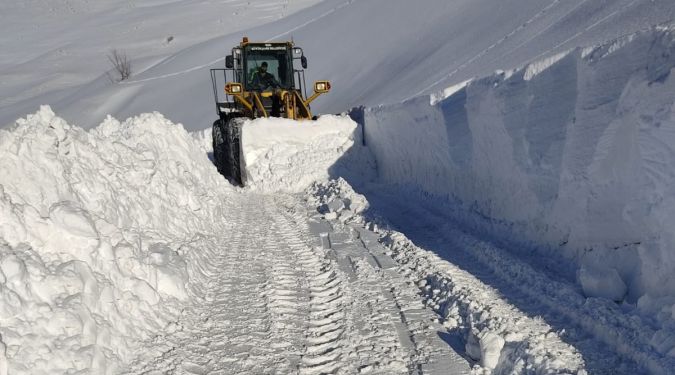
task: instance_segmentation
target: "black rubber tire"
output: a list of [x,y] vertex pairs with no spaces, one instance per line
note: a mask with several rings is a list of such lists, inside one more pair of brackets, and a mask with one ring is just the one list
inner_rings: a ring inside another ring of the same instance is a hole
[[241,165],[241,129],[244,122],[248,120],[247,118],[236,117],[230,119],[227,123],[227,136],[226,141],[228,148],[228,170],[230,178],[233,184],[242,185],[243,183]]
[[212,129],[213,159],[218,171],[227,178],[229,174],[229,152],[226,140],[226,124],[223,118],[214,122]]

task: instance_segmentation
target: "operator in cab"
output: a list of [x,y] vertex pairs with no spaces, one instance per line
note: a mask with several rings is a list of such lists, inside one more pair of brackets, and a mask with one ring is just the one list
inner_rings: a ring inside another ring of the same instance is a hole
[[263,91],[269,88],[275,89],[280,87],[279,81],[275,78],[273,74],[267,72],[268,64],[267,62],[263,62],[253,74],[251,78],[251,84],[252,88]]

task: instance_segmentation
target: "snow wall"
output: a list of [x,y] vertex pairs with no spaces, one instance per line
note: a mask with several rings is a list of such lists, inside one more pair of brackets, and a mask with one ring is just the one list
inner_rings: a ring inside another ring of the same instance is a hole
[[672,227],[675,209],[675,75],[670,74],[675,66],[675,29],[662,27],[632,35],[598,47],[573,50],[510,72],[497,72],[492,76],[462,84],[430,97],[420,97],[400,104],[363,109],[366,142],[376,159],[380,181],[422,191],[449,200],[454,208],[448,214],[462,224],[528,251],[535,249],[550,258],[563,257],[577,275],[587,295],[629,300],[654,313],[675,314],[675,232]]

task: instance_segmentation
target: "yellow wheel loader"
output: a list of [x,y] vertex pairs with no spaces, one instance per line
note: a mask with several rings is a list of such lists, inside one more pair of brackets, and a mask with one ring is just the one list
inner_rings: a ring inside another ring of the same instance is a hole
[[[329,81],[318,81],[314,83],[312,95],[308,97],[304,71],[308,66],[302,48],[295,46],[293,42],[271,42],[252,43],[245,36],[241,43],[232,49],[232,54],[225,57],[225,69],[211,69],[211,78],[219,119],[214,122],[212,134],[213,142],[213,158],[219,172],[236,184],[242,184],[241,158],[242,154],[240,138],[242,125],[246,120],[264,117],[280,117],[297,120],[309,120],[313,119],[309,104],[320,95],[329,91],[331,86]],[[220,92],[220,87],[224,87],[224,91]]]

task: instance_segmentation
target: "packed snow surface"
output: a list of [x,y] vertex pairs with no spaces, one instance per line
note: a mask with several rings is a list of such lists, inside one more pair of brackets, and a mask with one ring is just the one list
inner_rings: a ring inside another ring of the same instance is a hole
[[296,121],[278,118],[258,119],[245,123],[242,127],[241,136],[243,183],[255,190],[271,192],[275,191],[296,192],[302,191],[314,181],[329,179],[330,170],[347,151],[354,146],[357,124],[348,117],[325,115],[314,121]]

